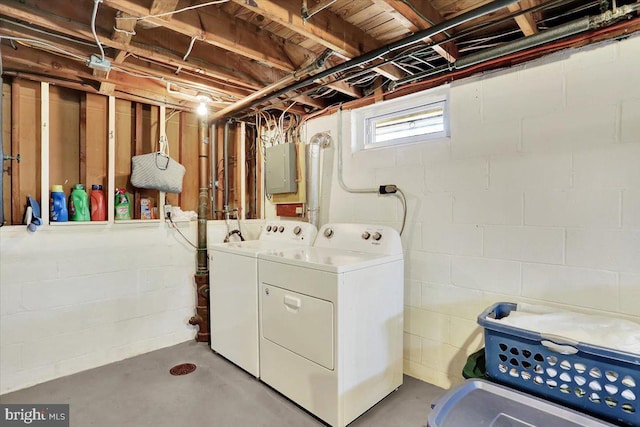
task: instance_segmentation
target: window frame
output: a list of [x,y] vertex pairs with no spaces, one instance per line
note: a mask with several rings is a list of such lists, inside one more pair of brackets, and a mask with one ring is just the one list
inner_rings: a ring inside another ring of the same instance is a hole
[[[402,146],[412,144],[431,142],[450,138],[449,84],[445,86],[417,93],[353,110],[352,115],[352,148],[354,152],[360,152]],[[371,141],[375,134],[375,125],[382,120],[386,121],[422,111],[427,111],[434,106],[442,106],[443,112],[443,120],[444,130],[428,134],[400,137],[377,143]]]

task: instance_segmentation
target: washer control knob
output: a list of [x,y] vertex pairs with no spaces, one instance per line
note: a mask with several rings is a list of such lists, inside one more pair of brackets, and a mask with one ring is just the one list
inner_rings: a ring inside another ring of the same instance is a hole
[[285,226],[280,226],[278,230],[280,233],[283,233],[285,228],[283,227]]
[[300,226],[296,226],[297,227],[294,227],[293,231],[294,235],[301,235],[299,234],[303,231],[302,230]]
[[270,232],[272,228],[271,225],[269,225],[266,227],[266,231],[269,232]]
[[379,241],[382,237],[382,236],[379,232],[375,232],[372,237],[373,237],[374,240]]
[[333,230],[330,228],[326,228],[324,232],[324,236],[327,238],[331,238],[333,235]]
[[363,232],[361,236],[364,240],[368,240],[370,237],[371,236],[369,232],[365,231],[366,232]]

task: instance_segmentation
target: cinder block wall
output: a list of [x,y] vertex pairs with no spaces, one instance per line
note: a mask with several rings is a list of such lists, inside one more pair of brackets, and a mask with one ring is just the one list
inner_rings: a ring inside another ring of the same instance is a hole
[[[372,187],[393,182],[402,188],[408,197],[408,219],[403,239],[406,264],[405,293],[405,373],[444,387],[462,381],[461,371],[467,356],[482,345],[482,334],[475,317],[492,302],[504,301],[540,303],[621,316],[640,321],[640,35],[629,39],[561,53],[506,70],[492,72],[453,83],[450,89],[451,139],[410,145],[403,148],[351,153],[349,112],[343,112],[344,177],[349,187]],[[325,152],[325,173],[332,177],[322,189],[321,220],[401,225],[401,204],[393,197],[344,193],[336,183],[335,147]],[[328,129],[337,140],[337,119],[335,115],[308,122],[307,136]]]
[[[189,340],[195,337],[195,329],[186,323],[195,312],[196,296],[194,278],[196,262],[195,250],[166,225],[157,223],[104,225],[82,224],[41,228],[35,233],[27,233],[25,225],[0,228],[0,390],[1,394]],[[227,229],[222,222],[209,222],[208,242],[222,242]],[[196,244],[196,223],[178,223],[184,234]],[[255,238],[260,228],[258,222],[242,228],[246,236]]]

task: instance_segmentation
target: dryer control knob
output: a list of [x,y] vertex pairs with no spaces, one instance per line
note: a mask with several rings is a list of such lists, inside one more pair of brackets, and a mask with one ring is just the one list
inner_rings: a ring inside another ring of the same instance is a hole
[[333,230],[330,228],[326,228],[324,232],[324,236],[327,238],[331,238],[333,234]]
[[301,235],[299,234],[303,231],[302,230],[300,226],[296,226],[293,230],[294,235]]
[[375,232],[372,237],[373,237],[374,240],[379,241],[382,237],[382,236],[379,232]]
[[368,240],[370,237],[371,236],[369,232],[365,231],[366,232],[363,232],[361,236],[364,240]]
[[269,225],[266,227],[266,231],[269,232],[270,232],[272,228],[271,225]]
[[284,232],[284,226],[280,226],[278,230],[281,234],[282,233]]

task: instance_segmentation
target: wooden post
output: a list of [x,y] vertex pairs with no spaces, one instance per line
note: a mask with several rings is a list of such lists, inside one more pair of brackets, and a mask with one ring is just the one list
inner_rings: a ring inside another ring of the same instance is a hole
[[41,212],[41,216],[43,224],[49,224],[49,83],[42,82],[41,85],[41,178],[40,193],[41,199],[40,204]]
[[[20,79],[14,79],[11,85],[11,156],[17,156],[20,152]],[[20,181],[20,164],[16,161],[11,163],[11,211],[10,224],[18,224],[22,223],[21,212]]]
[[79,183],[85,183],[87,194],[90,194],[90,184],[87,180],[87,98],[88,94],[86,92],[80,94],[80,107],[79,130]]
[[[132,156],[143,154],[143,105],[138,102],[133,103],[135,107],[134,128],[134,136],[133,151]],[[130,219],[135,219],[135,217],[139,215],[140,209],[140,201],[141,197],[139,189],[134,189],[134,202],[133,217]]]
[[115,173],[116,151],[115,145],[116,141],[115,135],[116,133],[116,119],[115,96],[109,96],[108,101],[108,174],[108,188],[105,192],[105,197],[107,197],[108,215],[108,219],[109,223],[113,223],[115,219],[114,208],[115,210],[115,201],[114,197],[115,189]]

